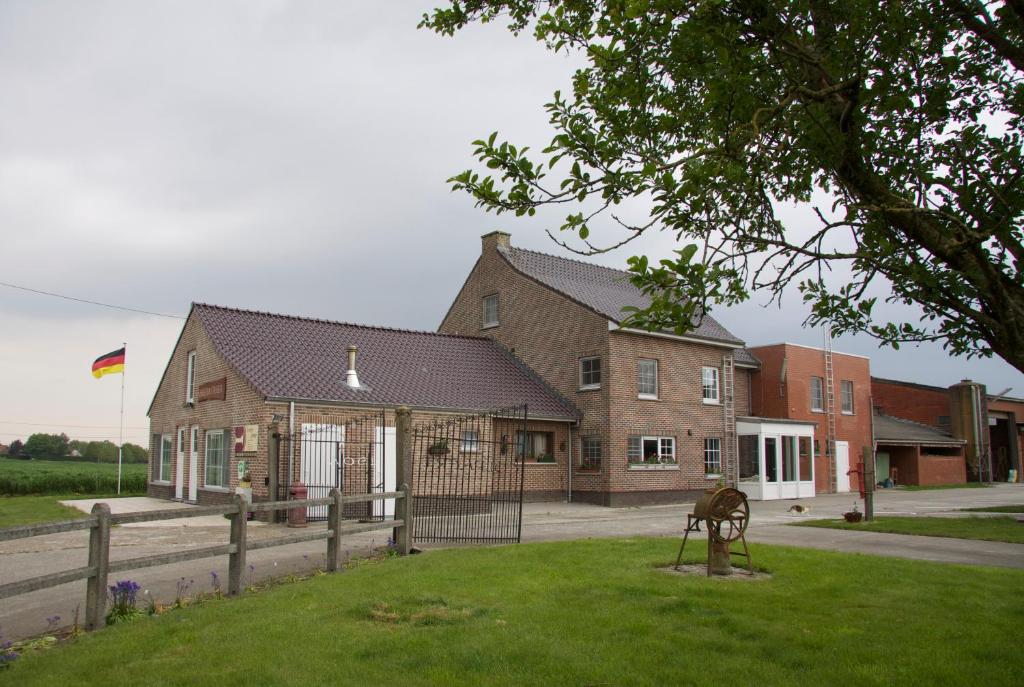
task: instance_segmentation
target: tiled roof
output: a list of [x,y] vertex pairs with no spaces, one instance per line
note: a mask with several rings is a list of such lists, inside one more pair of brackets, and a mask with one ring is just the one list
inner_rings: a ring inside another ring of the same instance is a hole
[[[649,307],[650,300],[641,290],[631,283],[627,272],[585,262],[512,247],[501,246],[498,250],[516,270],[617,323],[621,322],[627,314],[623,312],[623,308],[629,306],[641,308]],[[710,316],[705,315],[700,323],[688,336],[721,343],[738,344],[744,343]],[[754,364],[755,359],[747,364]]]
[[957,445],[965,443],[963,440],[955,438],[939,429],[909,420],[894,417],[876,412],[874,416],[874,430],[875,440],[880,443],[922,444],[927,445]]
[[[474,411],[492,410],[527,403],[530,417],[575,419],[579,414],[572,404],[555,392],[504,348],[490,339],[375,327],[244,310],[194,303],[192,313],[201,322],[219,353],[262,395],[269,398],[302,399]],[[358,346],[356,369],[363,389],[352,389],[345,384],[347,365],[347,346]]]

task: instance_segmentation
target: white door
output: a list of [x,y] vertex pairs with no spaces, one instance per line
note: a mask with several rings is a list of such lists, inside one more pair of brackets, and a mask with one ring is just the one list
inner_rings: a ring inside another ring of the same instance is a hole
[[177,457],[175,475],[175,498],[180,500],[183,498],[184,466],[186,455],[187,428],[179,427],[177,435]]
[[[307,487],[307,498],[325,498],[329,496],[332,489],[341,486],[340,460],[344,446],[345,430],[343,426],[327,424],[302,423],[301,427],[300,458],[300,481]],[[312,519],[326,519],[328,514],[328,506],[307,507],[307,518]]]
[[[375,434],[374,469],[374,475],[373,479],[375,491],[384,492],[393,492],[397,489],[396,461],[396,427],[376,427]],[[395,511],[395,498],[373,501],[373,514],[375,518],[393,519]]]
[[850,492],[851,488],[850,478],[848,474],[849,468],[849,451],[848,442],[842,441],[835,441],[836,480],[838,493],[843,493]]
[[191,430],[189,457],[188,484],[188,500],[192,502],[197,502],[198,498],[198,484],[199,434],[200,428],[192,425]]

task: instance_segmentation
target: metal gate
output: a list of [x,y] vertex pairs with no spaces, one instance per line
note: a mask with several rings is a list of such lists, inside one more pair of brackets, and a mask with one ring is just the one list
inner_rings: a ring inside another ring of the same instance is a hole
[[[334,488],[339,488],[343,494],[381,493],[395,490],[395,427],[388,424],[385,410],[351,419],[342,419],[325,416],[305,418],[296,428],[296,441],[294,449],[297,460],[295,478],[306,486],[308,498],[326,498]],[[345,504],[342,517],[364,520],[383,520],[394,516],[394,498],[367,503]],[[307,508],[307,518],[314,521],[327,519],[327,506]],[[280,497],[287,498],[287,491]]]
[[518,543],[521,537],[523,480],[524,473],[522,457],[526,439],[527,407],[524,405],[477,415],[469,415],[416,425],[412,428],[413,510],[415,521],[413,531],[414,541],[442,543]]

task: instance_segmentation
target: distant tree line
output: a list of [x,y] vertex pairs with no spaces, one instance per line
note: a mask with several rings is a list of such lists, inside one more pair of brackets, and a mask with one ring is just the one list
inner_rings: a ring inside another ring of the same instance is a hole
[[[8,456],[27,459],[78,460],[85,462],[108,463],[116,463],[118,459],[118,445],[108,440],[100,441],[71,440],[65,433],[57,434],[34,433],[24,442],[15,439],[8,448]],[[146,463],[148,459],[147,451],[144,447],[131,443],[124,443],[122,461],[126,463]]]

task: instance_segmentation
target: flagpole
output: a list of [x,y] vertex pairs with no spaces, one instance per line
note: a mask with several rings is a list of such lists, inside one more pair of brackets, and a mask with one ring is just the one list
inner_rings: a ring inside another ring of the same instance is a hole
[[[117,494],[120,495],[121,491],[122,467],[123,444],[124,442],[123,434],[124,424],[124,399],[125,377],[125,366],[122,362],[121,402],[120,409],[120,424],[119,439],[118,462],[117,489]],[[126,342],[123,342],[123,346],[126,356]]]

